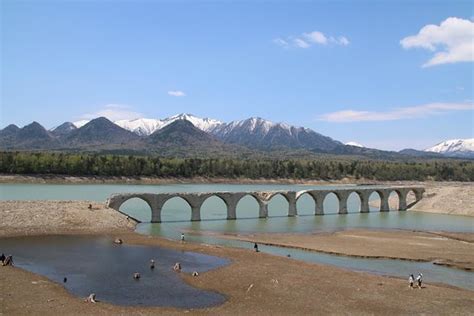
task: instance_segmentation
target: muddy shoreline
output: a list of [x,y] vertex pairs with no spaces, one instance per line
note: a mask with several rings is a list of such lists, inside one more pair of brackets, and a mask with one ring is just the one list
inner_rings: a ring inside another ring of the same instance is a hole
[[[197,278],[184,273],[180,276],[191,286],[224,294],[228,299],[223,305],[199,309],[184,309],[161,307],[126,307],[113,305],[102,302],[95,304],[84,303],[83,298],[72,296],[62,285],[35,274],[13,267],[0,267],[0,314],[15,315],[48,314],[53,310],[60,315],[152,315],[156,314],[179,315],[185,312],[194,315],[248,315],[329,314],[409,314],[416,313],[439,314],[470,314],[474,303],[474,292],[446,285],[427,282],[422,290],[408,289],[406,280],[351,271],[327,265],[313,264],[244,249],[231,248],[214,245],[179,242],[158,237],[142,235],[133,232],[135,224],[123,215],[100,204],[93,204],[90,210],[88,201],[2,201],[0,205],[0,230],[2,238],[18,236],[93,234],[107,236],[112,241],[119,237],[127,244],[155,246],[185,251],[191,251],[230,259],[230,265],[200,274]],[[343,244],[340,240],[331,238],[334,247]]]

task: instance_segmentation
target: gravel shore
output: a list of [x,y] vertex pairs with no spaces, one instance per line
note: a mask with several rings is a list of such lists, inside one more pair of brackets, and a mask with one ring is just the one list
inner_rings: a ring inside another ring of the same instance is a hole
[[[99,203],[91,201],[0,201],[0,237],[7,236],[15,236],[65,234],[88,234],[107,233],[116,231],[133,230],[137,222],[112,209],[106,208],[105,203]],[[90,204],[93,208],[88,208]]]

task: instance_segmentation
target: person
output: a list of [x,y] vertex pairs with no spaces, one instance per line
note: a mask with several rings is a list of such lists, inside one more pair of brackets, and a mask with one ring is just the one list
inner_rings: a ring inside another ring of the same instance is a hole
[[174,265],[173,269],[174,271],[179,272],[181,271],[181,264],[178,262]]
[[254,245],[254,250],[257,252],[259,252],[258,246],[256,242]]
[[419,273],[416,279],[416,280],[418,287],[418,288],[422,288],[422,277],[423,277],[422,273]]
[[133,274],[133,277],[135,280],[139,280],[141,276],[140,277],[140,273],[136,272]]
[[150,261],[150,269],[152,269],[152,271],[155,267],[155,262],[152,258]]
[[67,281],[67,277],[64,277],[63,279],[63,283],[66,283]]
[[414,282],[415,281],[414,278],[413,274],[410,274],[408,281],[409,281],[409,287],[412,288],[413,288]]
[[185,238],[184,233],[181,233],[181,242],[184,242],[185,240]]
[[4,265],[2,266],[9,266],[7,265],[13,266],[13,259],[12,255],[8,255],[5,259],[2,264]]
[[95,293],[91,293],[85,300],[85,302],[94,303],[96,303],[96,295]]
[[0,260],[2,264],[3,264],[3,263],[6,258],[3,252],[0,257]]
[[89,204],[88,209],[91,210],[92,208],[92,204]]

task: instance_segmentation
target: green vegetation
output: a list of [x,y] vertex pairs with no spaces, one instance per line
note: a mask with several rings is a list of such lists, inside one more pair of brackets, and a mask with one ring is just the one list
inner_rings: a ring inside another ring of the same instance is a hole
[[255,159],[241,160],[229,158],[222,159],[202,158],[165,158],[145,156],[104,155],[94,154],[78,154],[47,152],[1,152],[0,157],[0,173],[7,174],[56,174],[80,176],[134,176],[179,177],[185,178],[200,177],[247,178],[256,179],[260,178],[271,179],[278,178],[338,180],[347,177],[357,179],[361,178],[379,180],[403,180],[474,181],[474,161],[456,160],[424,160],[402,161],[366,160],[335,157],[323,157],[312,159]]

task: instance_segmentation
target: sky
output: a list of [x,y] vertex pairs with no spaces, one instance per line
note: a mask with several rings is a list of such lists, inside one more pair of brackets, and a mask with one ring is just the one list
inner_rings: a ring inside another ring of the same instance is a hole
[[355,141],[369,147],[391,150],[407,148],[424,149],[447,139],[474,137],[473,75],[474,45],[474,10],[470,1],[155,1],[148,0],[128,1],[40,1],[1,0],[0,67],[0,129],[12,123],[22,126],[36,120],[48,129],[61,123],[105,115],[113,120],[142,117],[164,118],[181,112],[228,121],[257,117],[309,128],[343,142]]

